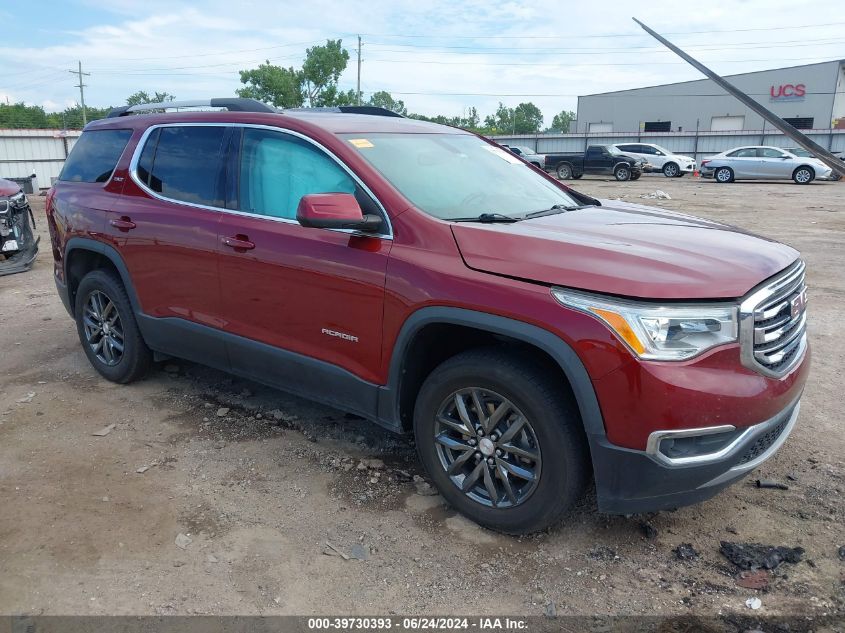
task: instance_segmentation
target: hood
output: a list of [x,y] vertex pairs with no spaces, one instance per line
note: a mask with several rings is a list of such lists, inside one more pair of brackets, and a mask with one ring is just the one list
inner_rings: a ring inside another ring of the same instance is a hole
[[8,197],[13,195],[17,193],[21,189],[20,185],[12,181],[7,180],[0,178],[0,196]]
[[740,297],[762,281],[787,267],[798,258],[798,252],[790,247],[729,226],[698,218],[644,206],[612,201],[602,201],[603,205],[507,224],[454,223],[451,228],[466,265],[479,271],[578,289],[630,297],[661,299],[708,299]]

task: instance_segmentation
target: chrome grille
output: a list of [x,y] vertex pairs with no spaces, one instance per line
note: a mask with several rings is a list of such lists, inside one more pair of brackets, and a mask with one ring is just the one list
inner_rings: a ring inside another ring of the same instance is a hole
[[805,264],[800,260],[754,292],[742,302],[740,310],[740,330],[743,363],[751,369],[770,376],[782,376],[795,366],[806,350],[806,314],[807,294],[805,282]]

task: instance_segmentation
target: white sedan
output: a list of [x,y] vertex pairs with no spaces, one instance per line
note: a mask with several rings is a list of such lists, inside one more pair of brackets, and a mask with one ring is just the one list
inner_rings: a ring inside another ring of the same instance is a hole
[[705,178],[713,178],[720,183],[727,183],[743,179],[791,179],[798,184],[808,184],[817,178],[826,179],[831,177],[832,169],[816,158],[798,156],[786,150],[769,146],[745,146],[731,149],[701,161],[701,176]]
[[614,145],[621,153],[644,160],[655,171],[662,171],[666,177],[681,177],[686,173],[693,173],[696,168],[696,162],[693,157],[677,154],[656,144],[640,143],[627,143]]

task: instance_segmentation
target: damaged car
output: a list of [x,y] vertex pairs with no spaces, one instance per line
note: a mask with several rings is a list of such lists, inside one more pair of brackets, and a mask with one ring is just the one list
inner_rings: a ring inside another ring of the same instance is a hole
[[35,220],[25,193],[17,183],[0,178],[0,275],[6,275],[25,271],[31,268],[37,255],[39,238],[34,235]]

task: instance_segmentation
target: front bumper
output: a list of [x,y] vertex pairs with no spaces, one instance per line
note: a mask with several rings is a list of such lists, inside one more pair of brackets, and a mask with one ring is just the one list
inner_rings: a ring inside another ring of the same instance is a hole
[[784,443],[793,429],[800,410],[800,403],[798,399],[769,419],[745,429],[736,441],[724,450],[715,452],[711,457],[678,463],[673,463],[655,452],[654,445],[644,452],[612,445],[605,437],[593,437],[591,443],[599,510],[610,514],[627,514],[674,509],[706,500],[745,475],[771,457]]

